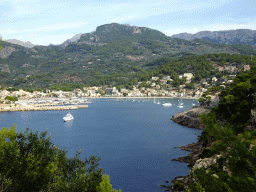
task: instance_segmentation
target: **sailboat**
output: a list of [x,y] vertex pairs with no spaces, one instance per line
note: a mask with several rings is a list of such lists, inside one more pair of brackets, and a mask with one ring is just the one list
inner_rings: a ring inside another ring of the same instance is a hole
[[154,103],[156,103],[155,98],[154,99]]
[[197,105],[196,104],[195,105],[194,100],[193,98],[192,105],[193,106]]
[[[176,107],[180,108],[183,108],[184,107],[182,101],[182,97],[181,97],[181,101],[177,100],[179,101],[179,105]],[[184,95],[180,95],[182,96]]]

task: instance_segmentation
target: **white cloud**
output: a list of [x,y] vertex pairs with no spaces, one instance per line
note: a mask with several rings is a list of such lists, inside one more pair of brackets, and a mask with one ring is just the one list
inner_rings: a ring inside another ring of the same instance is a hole
[[128,16],[120,18],[110,20],[112,21],[110,22],[120,22],[132,19],[137,17],[139,15],[137,13],[129,16]]
[[18,6],[17,9],[16,14],[19,15],[29,14],[34,13],[34,10],[32,9],[28,6]]
[[24,29],[8,29],[0,30],[0,34],[6,34],[4,35],[15,34],[31,32],[46,32],[59,30],[66,29],[78,28],[88,24],[90,22],[84,21],[80,21],[82,22],[66,23],[59,23],[48,25],[38,26],[40,27],[34,26],[32,29],[32,27]]

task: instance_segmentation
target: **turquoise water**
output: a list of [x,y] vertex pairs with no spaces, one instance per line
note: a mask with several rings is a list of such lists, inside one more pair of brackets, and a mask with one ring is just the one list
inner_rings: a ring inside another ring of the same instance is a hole
[[[122,189],[122,192],[144,192],[149,191],[156,192],[165,191],[158,185],[165,184],[166,180],[170,181],[177,176],[189,174],[189,169],[185,163],[170,161],[175,158],[189,154],[189,152],[178,149],[172,149],[175,147],[188,144],[197,141],[197,137],[201,132],[201,130],[193,129],[173,123],[170,119],[174,114],[188,109],[192,107],[192,100],[187,100],[183,99],[184,109],[177,108],[178,103],[178,99],[156,99],[156,102],[164,103],[169,102],[173,103],[173,107],[166,107],[156,104],[153,99],[135,99],[134,103],[131,99],[90,99],[91,102],[88,108],[68,111],[64,110],[56,111],[40,111],[10,112],[0,113],[0,121],[1,127],[10,127],[14,122],[17,126],[17,132],[25,131],[27,127],[35,131],[41,132],[47,130],[47,135],[51,134],[53,143],[61,148],[65,148],[68,152],[67,154],[70,158],[74,156],[77,150],[82,149],[80,157],[83,159],[92,155],[100,157],[99,164],[106,174],[110,175],[110,182],[115,189]],[[74,120],[67,122],[63,122],[63,118],[69,111],[74,116]]]

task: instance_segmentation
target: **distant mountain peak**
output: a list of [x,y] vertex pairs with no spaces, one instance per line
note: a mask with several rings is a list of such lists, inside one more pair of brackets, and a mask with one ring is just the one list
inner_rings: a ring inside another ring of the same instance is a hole
[[256,30],[246,29],[238,29],[234,30],[230,30],[212,31],[201,31],[194,34],[188,33],[183,33],[172,35],[171,38],[179,38],[191,41],[192,40],[197,39],[195,38],[203,39],[217,43],[234,44],[239,44],[239,43],[243,44],[247,44],[256,46]]
[[35,45],[30,42],[29,41],[25,42],[15,39],[9,39],[7,40],[3,40],[10,43],[19,45],[25,47],[29,48],[33,48],[34,46],[38,46],[36,45]]
[[70,43],[75,42],[77,42],[80,38],[83,33],[79,33],[81,34],[77,34],[72,37],[73,38],[68,39],[61,44],[62,45],[66,46],[67,45]]
[[166,35],[159,31],[144,27],[142,27],[132,26],[128,24],[110,23],[111,24],[106,24],[98,26],[95,31],[93,31],[89,33],[81,33],[76,35],[70,39],[67,40],[60,45],[65,46],[66,46],[70,43],[86,44],[90,45],[94,44],[95,45],[102,45],[105,43],[107,43],[118,40],[130,39],[134,40],[134,36],[143,35],[141,36],[146,35],[150,38],[151,37],[155,37],[158,39],[165,37],[167,37]]
[[132,34],[137,33],[141,33],[141,31],[138,26],[133,26],[126,24],[110,23],[112,24],[106,24],[99,26],[96,28],[96,32],[101,31],[105,33],[112,32],[110,31],[117,30],[123,30],[127,31],[127,32]]

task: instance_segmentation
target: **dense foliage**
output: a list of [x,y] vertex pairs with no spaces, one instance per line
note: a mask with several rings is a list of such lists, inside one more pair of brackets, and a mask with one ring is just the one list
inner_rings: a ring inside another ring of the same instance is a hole
[[207,172],[205,166],[195,170],[191,176],[196,179],[196,182],[192,182],[189,186],[189,191],[192,192],[207,191],[211,192],[220,191],[255,191],[256,185],[256,169],[255,165],[256,161],[256,141],[255,120],[252,114],[255,108],[256,76],[256,68],[255,66],[249,71],[240,73],[228,87],[221,92],[218,106],[212,109],[208,115],[204,114],[201,116],[206,128],[200,137],[204,141],[206,146],[209,142],[212,144],[210,148],[205,149],[199,157],[202,158],[212,157],[220,153],[222,157],[218,159],[216,164],[212,164]]
[[23,133],[17,133],[15,124],[12,127],[5,129],[4,126],[0,132],[0,175],[1,191],[7,190],[8,191],[34,191],[71,191],[108,192],[113,192],[117,190],[112,190],[109,181],[109,176],[105,175],[102,175],[103,169],[99,168],[99,158],[92,155],[89,159],[85,158],[83,162],[80,157],[81,151],[77,151],[75,158],[68,158],[64,149],[59,149],[58,146],[53,145],[51,141],[51,137],[45,138],[47,132],[42,132],[38,137],[38,132],[34,133],[28,129]]

